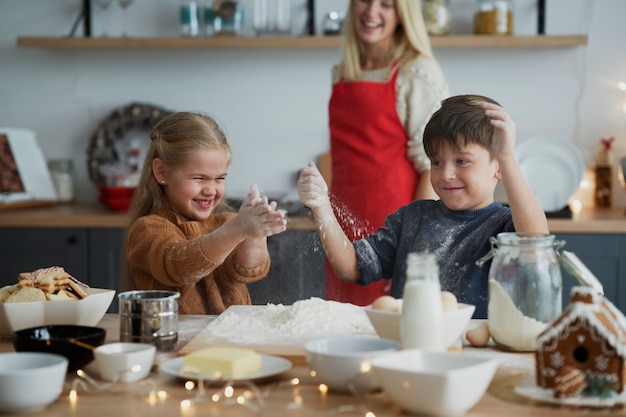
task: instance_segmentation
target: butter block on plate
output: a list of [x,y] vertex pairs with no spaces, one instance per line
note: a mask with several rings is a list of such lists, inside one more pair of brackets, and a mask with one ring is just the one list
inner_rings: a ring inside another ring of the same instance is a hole
[[261,355],[251,349],[228,347],[213,346],[192,352],[184,356],[182,371],[195,374],[210,375],[225,377],[240,377],[250,375],[257,373],[261,370],[262,360]]

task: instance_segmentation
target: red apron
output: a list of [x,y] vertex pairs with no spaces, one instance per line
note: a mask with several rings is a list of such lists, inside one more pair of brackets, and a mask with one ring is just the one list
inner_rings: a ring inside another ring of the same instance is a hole
[[[396,68],[388,82],[338,82],[334,85],[329,105],[329,124],[331,136],[332,178],[330,196],[339,222],[350,240],[355,240],[365,236],[384,224],[385,217],[413,200],[419,178],[412,163],[407,157],[408,137],[398,116],[396,106],[396,80],[399,72]],[[383,288],[388,281],[381,280],[366,286],[340,281],[326,261],[326,299],[366,306],[384,293]]]

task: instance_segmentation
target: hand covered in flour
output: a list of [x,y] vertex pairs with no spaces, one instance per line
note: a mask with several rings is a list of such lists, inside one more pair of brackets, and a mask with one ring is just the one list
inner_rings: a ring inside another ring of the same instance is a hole
[[261,196],[257,184],[252,184],[249,189],[247,196],[240,208],[236,218],[239,223],[241,231],[248,237],[264,237],[283,232],[286,228],[285,212],[281,210],[276,210],[277,204],[275,201],[269,202],[267,196]]
[[330,203],[328,193],[328,187],[324,179],[316,166],[312,161],[301,172],[297,184],[297,188],[300,199],[304,205],[314,210],[328,206],[330,209]]

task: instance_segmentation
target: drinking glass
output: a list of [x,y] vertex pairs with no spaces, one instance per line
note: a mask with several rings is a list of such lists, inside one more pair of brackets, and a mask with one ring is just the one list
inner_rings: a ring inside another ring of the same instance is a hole
[[107,31],[109,11],[109,8],[112,3],[113,0],[95,0],[95,1],[99,8],[103,11],[102,16],[101,23],[102,21],[102,37],[106,37],[108,36]]
[[262,34],[266,34],[269,30],[268,7],[268,0],[254,0],[253,17],[253,28],[257,36]]
[[133,0],[118,0],[118,3],[122,9],[123,14],[122,23],[122,35],[123,37],[128,36],[126,24],[127,14],[127,8],[129,7]]

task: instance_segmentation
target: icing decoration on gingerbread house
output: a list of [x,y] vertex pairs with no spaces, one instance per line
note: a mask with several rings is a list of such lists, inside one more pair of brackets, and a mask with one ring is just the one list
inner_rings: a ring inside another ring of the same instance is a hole
[[555,398],[564,398],[582,396],[607,397],[623,391],[626,380],[626,318],[611,302],[593,288],[578,286],[571,289],[571,303],[553,323],[537,337],[536,364],[536,382],[539,387],[552,390]]

